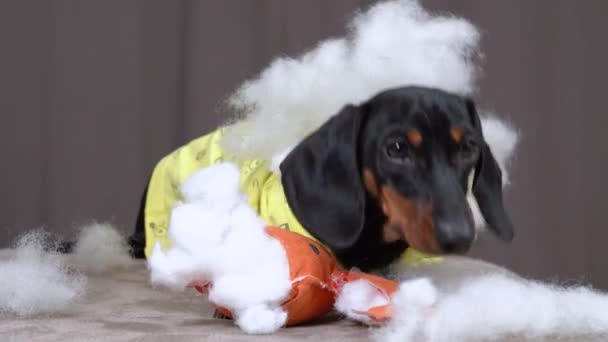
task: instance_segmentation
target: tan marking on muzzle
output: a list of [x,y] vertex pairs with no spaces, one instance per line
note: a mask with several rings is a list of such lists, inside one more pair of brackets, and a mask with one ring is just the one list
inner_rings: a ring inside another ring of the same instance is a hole
[[387,220],[383,228],[383,239],[387,242],[392,242],[403,240],[410,246],[421,252],[433,254],[440,254],[441,250],[435,236],[432,218],[432,209],[431,205],[425,204],[416,204],[400,194],[394,189],[388,186],[379,186],[372,171],[368,169],[363,169],[363,179],[365,187],[372,197],[378,200]]
[[421,252],[435,254],[442,253],[435,235],[432,217],[432,206],[427,204],[416,204],[400,194],[393,188],[384,185],[380,189],[380,199],[383,210],[388,219],[384,229],[385,233],[385,240],[389,241],[394,241],[401,239],[406,241],[408,245]]

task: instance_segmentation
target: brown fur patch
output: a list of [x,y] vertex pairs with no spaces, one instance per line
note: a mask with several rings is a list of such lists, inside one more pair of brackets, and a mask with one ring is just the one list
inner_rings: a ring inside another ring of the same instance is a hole
[[373,173],[370,169],[366,168],[364,168],[362,174],[363,172],[363,179],[366,190],[375,198],[379,197],[378,196],[378,192],[379,190],[377,186],[377,182]]
[[457,143],[460,143],[463,137],[463,133],[462,129],[458,128],[451,128],[450,131],[451,136],[453,140]]
[[429,253],[439,253],[440,249],[434,234],[434,229],[431,215],[432,211],[430,205],[419,205],[415,204],[390,187],[386,186],[379,187],[376,179],[372,171],[365,167],[362,172],[364,185],[369,194],[378,200],[387,220],[383,228],[383,237],[386,242],[394,242],[400,240],[404,240],[412,247],[419,251]]
[[382,208],[388,219],[384,228],[384,237],[387,242],[395,241],[401,239],[405,240],[410,246],[421,252],[436,254],[441,252],[440,248],[434,233],[434,228],[431,214],[433,209],[430,205],[420,204],[415,204],[392,188],[387,186],[380,187],[380,199]]
[[406,135],[408,140],[410,144],[417,147],[418,146],[423,142],[423,137],[421,133],[418,129],[411,129],[407,131]]

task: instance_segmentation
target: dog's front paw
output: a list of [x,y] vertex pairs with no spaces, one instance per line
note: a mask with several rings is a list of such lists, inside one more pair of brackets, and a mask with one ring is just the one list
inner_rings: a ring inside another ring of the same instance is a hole
[[268,334],[276,331],[286,324],[287,318],[287,314],[281,307],[271,308],[266,305],[259,305],[246,309],[237,314],[236,323],[244,332],[251,334]]

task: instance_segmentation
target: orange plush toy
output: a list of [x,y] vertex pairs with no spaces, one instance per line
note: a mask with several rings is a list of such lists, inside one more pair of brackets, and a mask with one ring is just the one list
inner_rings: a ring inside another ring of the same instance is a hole
[[[384,304],[369,306],[366,311],[353,309],[353,314],[362,316],[361,321],[367,324],[381,324],[387,322],[390,318],[391,312],[390,301],[393,293],[397,291],[399,286],[397,282],[369,274],[348,272],[339,266],[332,255],[321,245],[316,241],[295,233],[275,227],[266,227],[265,230],[267,234],[281,243],[285,250],[289,265],[289,276],[292,283],[292,288],[287,299],[281,304],[287,315],[286,325],[295,325],[308,322],[331,311],[344,286],[350,282],[364,281],[377,291],[377,295]],[[210,287],[214,285],[208,280],[194,280],[187,285],[204,294],[208,294]],[[228,318],[232,318],[232,314],[227,308],[217,307],[218,311]],[[359,304],[365,306],[365,302]]]
[[172,209],[168,232],[170,246],[155,245],[148,261],[152,283],[176,289],[194,288],[207,296],[223,315],[233,318],[236,324],[247,333],[271,333],[284,326],[301,324],[322,316],[334,308],[352,319],[368,324],[381,324],[391,316],[391,296],[398,290],[398,283],[364,273],[350,272],[340,267],[329,251],[317,241],[294,232],[276,227],[269,227],[249,204],[246,197],[239,192],[239,170],[234,164],[222,163],[200,170],[183,187],[184,200]]

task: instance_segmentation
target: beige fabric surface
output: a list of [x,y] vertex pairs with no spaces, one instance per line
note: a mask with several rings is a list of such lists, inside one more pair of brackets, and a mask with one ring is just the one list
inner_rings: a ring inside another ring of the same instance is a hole
[[[317,342],[336,341],[371,341],[371,336],[369,328],[339,318],[333,314],[309,325],[282,329],[275,334],[258,336],[244,334],[231,321],[212,318],[213,309],[203,297],[192,291],[175,292],[160,288],[153,288],[148,281],[148,273],[144,261],[138,259],[128,269],[106,273],[102,276],[89,276],[85,296],[61,312],[45,316],[28,318],[0,315],[0,342],[17,341],[203,341],[313,341]],[[506,270],[490,264],[466,258],[451,257],[440,266],[403,270],[407,275],[403,279],[419,276],[429,277],[442,287],[449,287],[460,281],[464,274],[477,274],[481,272],[505,272]],[[527,339],[518,336],[492,340],[498,342],[549,342],[558,340],[553,338]],[[582,337],[569,339],[560,339],[559,342],[594,342],[607,341],[603,338]],[[0,261],[6,260],[13,254],[12,250],[0,249]]]
[[[174,292],[164,289],[155,289],[149,285],[145,263],[138,260],[132,267],[101,276],[88,276],[88,282],[85,296],[78,302],[59,313],[44,317],[22,318],[7,316],[0,316],[0,341],[152,341],[288,341],[292,340],[305,341],[368,341],[370,337],[368,328],[345,321],[329,317],[311,325],[284,329],[272,335],[264,336],[253,336],[242,333],[231,321],[212,318],[212,309],[206,300],[192,291]],[[0,250],[0,260],[8,258],[12,252],[8,250]]]

